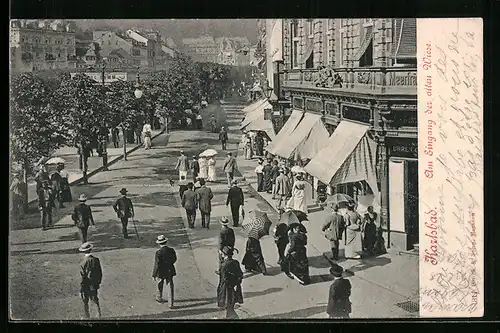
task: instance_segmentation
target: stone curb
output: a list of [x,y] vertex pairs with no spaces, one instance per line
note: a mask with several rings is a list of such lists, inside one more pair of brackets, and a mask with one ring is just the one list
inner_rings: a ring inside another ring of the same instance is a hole
[[[108,167],[123,159],[124,155],[123,152],[122,154],[115,157],[109,161],[108,160],[107,167]],[[104,170],[104,166],[101,166],[87,174],[87,179]],[[82,176],[77,179],[69,183],[70,187],[78,184],[82,182],[83,180],[83,176]],[[129,150],[127,150],[127,155],[128,155],[139,149],[139,148],[143,146],[143,144],[139,144]],[[157,137],[165,133],[165,128],[151,138],[151,141]],[[39,200],[35,198],[29,201],[28,202],[28,206],[29,205]]]

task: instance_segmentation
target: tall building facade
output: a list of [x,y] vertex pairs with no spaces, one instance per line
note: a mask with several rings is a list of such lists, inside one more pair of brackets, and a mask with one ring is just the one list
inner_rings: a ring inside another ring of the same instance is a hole
[[[359,166],[353,152],[342,167],[350,163],[351,167],[341,176],[337,173],[329,184],[329,191],[347,193],[356,199],[372,194],[380,216],[380,225],[386,233],[387,245],[407,250],[418,244],[418,199],[417,106],[416,31],[416,19],[286,19],[282,20],[283,80],[279,88],[290,103],[290,107],[284,114],[284,122],[294,111],[319,116],[332,138],[337,135],[339,140],[346,135],[345,140],[352,140],[354,134],[342,134],[347,127],[360,129],[369,144],[363,153],[368,161],[373,161],[374,179],[368,180],[352,171]],[[303,161],[306,171],[319,176],[321,167],[329,169],[328,155]],[[314,185],[318,186],[318,179],[314,177]]]
[[214,38],[211,36],[201,36],[197,38],[188,38],[182,39],[183,52],[197,62],[212,62],[216,63],[219,58],[219,51],[220,49]]
[[10,68],[12,72],[29,72],[39,70],[76,68],[75,36],[75,26],[73,22],[62,20],[10,20]]

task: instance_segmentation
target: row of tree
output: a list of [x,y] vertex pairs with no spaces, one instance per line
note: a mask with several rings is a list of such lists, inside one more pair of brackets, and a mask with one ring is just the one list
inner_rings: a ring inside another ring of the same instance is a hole
[[14,75],[11,79],[11,131],[10,140],[12,161],[19,163],[28,174],[37,160],[43,156],[47,156],[56,149],[64,145],[73,145],[76,140],[89,139],[94,128],[103,126],[110,128],[124,125],[127,129],[141,124],[144,119],[156,116],[177,118],[183,115],[183,111],[204,99],[209,102],[221,98],[236,85],[242,75],[235,75],[231,67],[212,63],[194,63],[189,57],[179,56],[174,59],[168,70],[153,73],[139,85],[144,95],[138,99],[134,95],[137,83],[129,81],[118,81],[104,87],[84,74],[77,74],[73,78],[67,73],[45,78],[29,73]]

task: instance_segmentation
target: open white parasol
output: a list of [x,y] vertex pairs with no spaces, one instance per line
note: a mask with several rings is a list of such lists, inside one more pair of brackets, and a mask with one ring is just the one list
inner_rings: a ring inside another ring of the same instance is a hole
[[305,173],[305,171],[301,166],[295,165],[297,166],[293,166],[291,169],[291,172],[296,173]]
[[65,164],[64,163],[66,162],[63,158],[59,157],[53,157],[46,161],[45,164],[50,165],[55,165],[61,163]]
[[204,151],[198,156],[211,157],[216,155],[219,153],[216,150],[212,149],[208,149]]

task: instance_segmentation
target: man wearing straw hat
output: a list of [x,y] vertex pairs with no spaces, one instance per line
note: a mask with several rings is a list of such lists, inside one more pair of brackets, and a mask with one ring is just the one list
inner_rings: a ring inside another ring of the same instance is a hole
[[174,304],[174,288],[173,277],[176,276],[176,272],[174,264],[177,260],[177,258],[175,250],[167,245],[168,240],[163,234],[157,237],[156,243],[161,247],[156,251],[154,266],[152,276],[155,282],[159,280],[157,287],[158,287],[158,293],[156,297],[156,301],[160,303],[166,302],[163,298],[163,290],[164,284],[170,284],[170,308],[173,308]]
[[222,249],[226,246],[233,248],[234,248],[235,242],[235,234],[233,229],[229,227],[229,219],[225,216],[220,219],[221,229],[219,236],[218,259],[219,257],[219,270],[215,271],[218,275],[220,268],[220,266],[224,260],[224,255],[223,257]]
[[83,243],[79,248],[79,251],[85,254],[84,259],[80,266],[81,284],[80,292],[81,298],[84,304],[84,310],[85,316],[88,320],[90,317],[89,304],[89,300],[93,302],[97,307],[99,319],[101,316],[101,312],[98,295],[98,290],[102,280],[102,270],[100,260],[90,254],[93,247],[92,243]]
[[75,207],[72,215],[72,219],[79,230],[80,236],[83,244],[87,242],[88,229],[91,223],[94,227],[95,225],[94,220],[92,214],[91,208],[86,204],[87,198],[85,194],[81,194],[79,198],[80,203]]
[[128,219],[134,217],[134,211],[132,202],[127,196],[128,191],[125,187],[120,190],[122,197],[118,199],[113,206],[113,208],[117,214],[118,218],[120,218],[122,225],[122,230],[124,238],[128,238],[128,233],[127,229],[128,223]]
[[330,268],[330,274],[334,276],[334,280],[329,290],[329,295],[327,309],[326,311],[330,318],[349,318],[349,314],[351,313],[351,303],[349,298],[351,294],[351,285],[350,281],[342,277],[343,269],[340,265],[335,265]]

